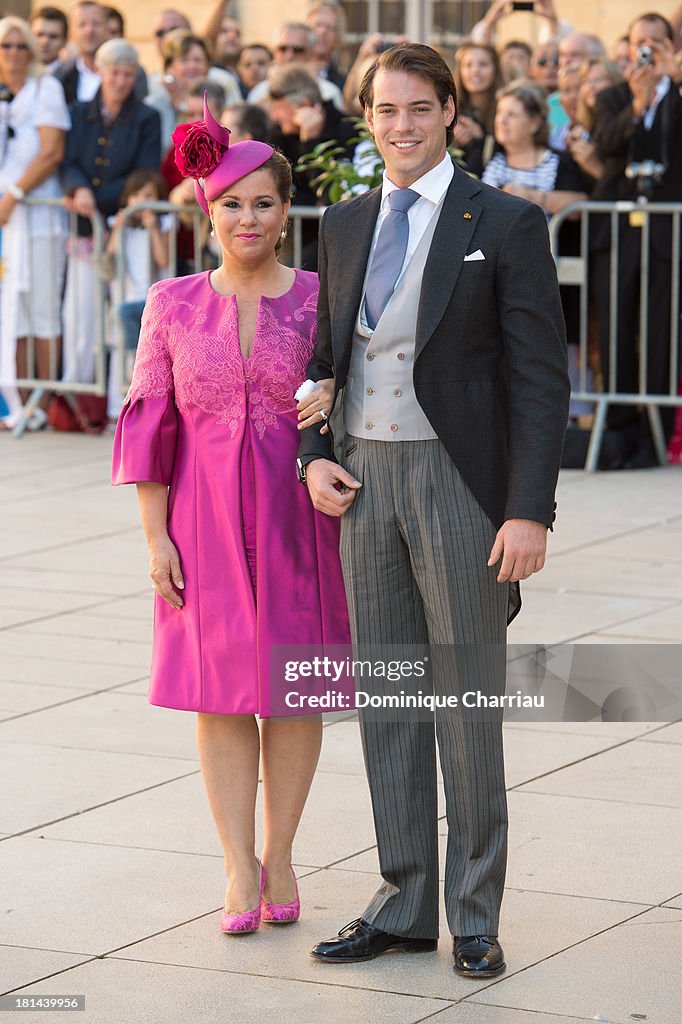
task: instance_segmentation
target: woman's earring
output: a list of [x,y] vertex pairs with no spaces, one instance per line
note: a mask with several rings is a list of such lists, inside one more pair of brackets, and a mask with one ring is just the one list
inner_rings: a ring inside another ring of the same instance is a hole
[[210,235],[211,237],[215,237],[215,230],[213,222],[211,220],[211,228]]
[[280,237],[283,241],[287,236],[287,228],[286,224],[283,224],[280,235]]

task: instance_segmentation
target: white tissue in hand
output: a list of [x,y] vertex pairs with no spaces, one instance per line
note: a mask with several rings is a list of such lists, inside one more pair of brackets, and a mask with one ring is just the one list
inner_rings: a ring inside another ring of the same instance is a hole
[[299,387],[295,393],[294,397],[296,401],[300,401],[309,395],[316,387],[316,382],[309,379],[306,379]]

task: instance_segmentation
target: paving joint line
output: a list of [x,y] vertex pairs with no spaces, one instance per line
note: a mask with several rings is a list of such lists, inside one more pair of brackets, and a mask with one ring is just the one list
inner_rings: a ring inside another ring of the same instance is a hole
[[[128,527],[121,527],[114,530],[99,534],[88,535],[71,541],[66,541],[41,548],[32,549],[28,551],[19,553],[15,553],[8,555],[0,555],[0,561],[14,561],[21,558],[31,557],[35,555],[48,553],[69,548],[81,546],[95,541],[112,539],[116,537],[139,532],[139,526],[130,526]],[[17,568],[26,568],[21,566],[17,566]]]
[[[79,817],[90,812],[122,801],[130,797],[139,795],[191,776],[200,774],[200,768],[169,779],[162,781],[102,802],[57,818],[5,836],[0,841],[6,841],[10,839],[28,836],[37,831],[68,820]],[[97,845],[116,845],[114,844],[93,844]]]
[[[38,623],[50,621],[66,616],[85,613],[89,609],[101,607],[105,607],[112,603],[112,599],[108,597],[97,595],[98,599],[82,605],[69,609],[60,609],[40,616],[7,626],[0,627],[0,632],[5,632],[17,629],[19,633],[19,627],[23,628]],[[75,636],[75,634],[38,634],[41,635],[68,635]],[[84,639],[99,639],[101,638],[84,637]],[[120,598],[120,600],[124,600],[128,598]],[[128,595],[131,596],[142,596],[140,595]],[[100,639],[107,639],[105,636]],[[94,619],[98,616],[92,616]]]
[[[77,696],[69,698],[26,711],[20,712],[0,720],[0,728],[5,724],[19,719],[51,710],[55,708],[80,701],[84,699],[110,692],[120,687],[144,680],[149,676],[143,676],[125,683],[119,683],[109,687],[103,688],[93,691],[85,691]],[[48,684],[36,684],[42,685],[46,688],[53,688]],[[140,696],[137,694],[127,694],[124,696]],[[2,742],[2,735],[0,731],[0,742]]]
[[510,977],[521,975],[527,971],[551,960],[558,956],[563,954],[570,950],[574,949],[595,938],[605,934],[634,920],[649,912],[650,908],[648,907],[641,911],[591,934],[549,954],[532,963],[525,966],[514,972],[510,975],[506,974],[497,978],[491,979],[487,989],[492,988],[502,983]]
[[[664,729],[672,723],[662,723],[658,728],[650,730],[644,734],[640,734],[636,736],[623,738],[614,742],[609,746],[593,752],[584,754],[583,756],[573,761],[542,773],[532,778],[516,784],[507,788],[507,792],[513,792],[518,791],[520,787],[550,776],[567,768],[587,761],[606,753],[620,748],[636,742],[644,735],[648,736],[658,732]],[[570,733],[564,735],[579,735]]]

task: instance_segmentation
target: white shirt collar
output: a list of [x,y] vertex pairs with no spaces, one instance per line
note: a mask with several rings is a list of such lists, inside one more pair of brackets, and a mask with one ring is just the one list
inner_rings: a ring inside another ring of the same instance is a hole
[[[409,188],[428,200],[435,206],[441,201],[454,175],[454,168],[450,154],[446,152],[441,161],[409,186]],[[386,202],[388,195],[399,187],[392,182],[384,170],[382,189],[382,208]]]
[[81,75],[93,77],[100,78],[100,76],[97,72],[92,70],[86,66],[81,55],[76,58],[75,64],[78,71]]
[[665,74],[656,85],[656,98],[658,102],[666,95],[670,88],[671,84],[671,78]]

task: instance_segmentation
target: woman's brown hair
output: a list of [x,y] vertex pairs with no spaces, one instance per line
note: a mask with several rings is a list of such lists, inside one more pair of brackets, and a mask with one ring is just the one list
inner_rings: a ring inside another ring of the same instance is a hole
[[527,115],[541,118],[540,124],[533,137],[536,146],[547,146],[549,139],[548,106],[543,89],[538,85],[530,80],[516,80],[501,89],[497,95],[497,102],[506,97],[516,98],[522,105]]
[[[473,116],[487,134],[492,134],[494,130],[494,120],[496,104],[496,96],[499,90],[503,85],[503,80],[498,53],[491,45],[466,41],[457,50],[455,54],[455,67],[454,78],[462,114]],[[480,50],[484,52],[490,57],[494,71],[493,83],[486,93],[482,105],[475,107],[471,94],[463,85],[460,68],[461,62],[464,55],[471,50]]]
[[185,29],[174,29],[165,36],[162,46],[163,63],[166,70],[174,60],[185,57],[193,47],[200,47],[206,56],[207,64],[211,64],[211,55],[205,40]]

